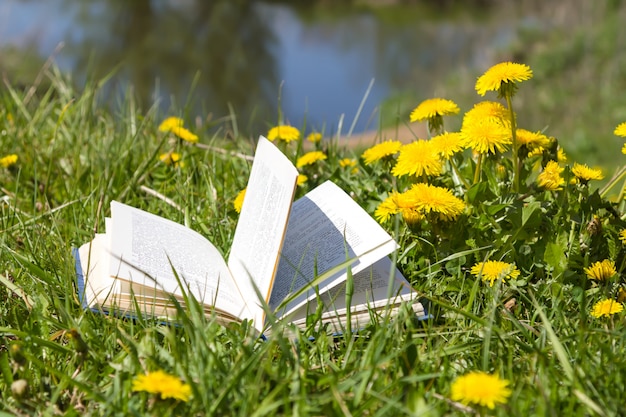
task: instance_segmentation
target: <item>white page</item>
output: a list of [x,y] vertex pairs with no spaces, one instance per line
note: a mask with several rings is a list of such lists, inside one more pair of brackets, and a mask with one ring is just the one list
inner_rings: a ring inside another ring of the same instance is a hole
[[[353,295],[351,301],[352,310],[361,311],[367,310],[370,305],[382,306],[386,302],[393,304],[397,301],[396,297],[411,294],[412,289],[409,283],[398,269],[394,267],[393,287],[391,300],[387,300],[387,294],[392,263],[387,255],[369,267],[353,275]],[[303,319],[316,310],[319,301],[324,304],[323,312],[346,311],[346,285],[345,281],[328,291],[313,299],[293,312],[288,317],[289,321],[295,321]]]
[[[315,266],[318,276],[350,259],[360,257],[351,264],[352,273],[356,274],[395,250],[397,245],[390,235],[363,209],[348,195],[335,184],[328,180],[294,203],[270,301],[270,306],[274,309],[284,300],[287,295],[307,286],[315,277]],[[319,285],[321,294],[346,280],[346,273],[345,269],[334,274]],[[316,296],[312,288],[298,297],[287,306],[285,313],[297,308]]]
[[109,255],[107,251],[109,238],[106,234],[98,233],[91,242],[82,245],[79,249],[79,258],[83,275],[84,293],[82,294],[88,307],[94,307],[102,304],[107,298],[112,297],[118,292],[119,286],[116,280],[109,275]]
[[212,305],[221,310],[238,317],[246,317],[251,314],[232,277],[220,252],[208,240],[198,233],[182,225],[147,212],[113,201],[111,205],[111,252],[110,275],[152,288],[157,284],[157,288],[172,294],[182,295],[172,267],[189,290],[200,302]]
[[[228,261],[228,265],[249,303],[258,305],[259,301],[253,286],[253,283],[265,297],[265,302],[269,301],[269,294],[272,286],[297,182],[298,171],[288,158],[274,145],[261,135],[258,142],[243,204],[234,236]],[[255,327],[259,329],[264,325],[264,311],[258,308],[253,318]]]
[[[364,327],[371,323],[374,315],[381,317],[394,317],[398,314],[403,303],[408,303],[416,318],[425,318],[426,312],[423,305],[415,300],[415,294],[401,294],[390,299],[381,300],[369,303],[364,310],[361,306],[354,306],[350,308],[351,314],[350,325],[353,331]],[[332,332],[341,334],[347,328],[347,308],[342,309],[332,309],[322,314],[320,318],[320,322],[328,326],[327,330]],[[291,320],[291,323],[302,329],[307,327],[306,316],[297,320]]]

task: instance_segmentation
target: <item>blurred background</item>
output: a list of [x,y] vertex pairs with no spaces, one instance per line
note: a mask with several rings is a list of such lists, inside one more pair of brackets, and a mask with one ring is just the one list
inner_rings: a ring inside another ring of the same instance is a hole
[[[379,132],[377,136],[393,136],[393,128],[406,124],[410,110],[426,98],[443,97],[456,101],[463,112],[482,99],[474,91],[474,82],[489,66],[507,59],[531,65],[536,77],[522,84],[515,103],[520,127],[557,137],[572,159],[612,169],[622,163],[621,147],[624,139],[613,136],[613,128],[626,119],[626,6],[624,1],[544,0],[328,0],[256,1],[234,0],[0,0],[0,72],[4,86],[22,89],[30,87],[48,60],[69,78],[78,89],[107,77],[99,96],[103,104],[115,109],[132,95],[144,113],[151,109],[160,117],[174,113],[209,126],[224,120],[237,124],[239,131],[253,137],[282,120],[304,130],[356,135]],[[460,116],[447,127],[450,131],[460,126]]]

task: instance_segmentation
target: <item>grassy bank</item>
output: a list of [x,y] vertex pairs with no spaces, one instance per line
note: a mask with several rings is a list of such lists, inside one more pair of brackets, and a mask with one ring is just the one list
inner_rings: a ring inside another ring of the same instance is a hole
[[[149,110],[137,108],[129,94],[114,112],[99,106],[97,84],[76,93],[59,74],[47,74],[52,85],[49,90],[23,91],[9,87],[0,93],[0,156],[17,155],[17,160],[0,169],[0,323],[1,410],[20,415],[330,415],[619,415],[625,388],[626,352],[623,311],[598,314],[597,304],[610,299],[621,306],[626,258],[622,242],[624,203],[618,199],[621,181],[605,193],[598,189],[596,180],[575,169],[576,158],[560,162],[555,188],[541,183],[540,174],[558,154],[557,142],[541,142],[540,149],[509,142],[484,153],[466,143],[441,163],[440,169],[411,175],[394,172],[404,153],[379,154],[371,163],[334,142],[313,144],[328,158],[301,168],[308,180],[297,189],[298,196],[327,179],[333,179],[391,231],[401,245],[397,264],[424,299],[432,315],[428,321],[417,321],[405,311],[393,319],[374,315],[371,324],[350,338],[331,336],[314,317],[306,330],[259,340],[245,323],[225,327],[202,315],[194,304],[178,313],[174,327],[142,316],[132,321],[82,309],[78,296],[71,249],[88,241],[103,227],[110,200],[118,200],[184,224],[202,233],[227,255],[237,219],[233,201],[246,184],[250,162],[232,153],[252,155],[253,143],[228,122],[218,127],[184,121],[199,141],[195,144],[157,129],[161,121]],[[490,408],[454,391],[459,378],[479,370],[507,384],[507,392]],[[449,200],[431,200],[432,211],[395,205],[416,184],[427,184],[455,197],[454,213],[441,214]],[[137,386],[142,375],[162,370],[188,389],[177,398],[162,398]],[[304,153],[297,142],[279,145],[294,162]],[[461,114],[446,115],[445,123],[461,125]],[[533,84],[520,83],[520,94],[532,94]],[[161,156],[174,152],[182,156],[177,164]],[[487,261],[501,262],[506,267],[489,271]],[[615,118],[607,135],[625,118]],[[426,166],[422,159],[410,166]]]
[[[517,30],[509,43],[505,43],[489,53],[501,60],[510,60],[528,63],[535,71],[536,75],[532,81],[533,87],[521,92],[518,99],[524,103],[518,110],[519,120],[533,130],[542,130],[545,134],[557,137],[566,151],[575,158],[583,159],[590,165],[601,167],[612,173],[624,163],[619,155],[612,151],[622,143],[612,133],[614,120],[626,117],[626,105],[617,92],[624,90],[626,77],[626,57],[624,50],[626,7],[622,2],[591,3],[582,1],[548,3],[535,2],[513,2],[507,7],[502,7],[502,21],[506,21],[509,12],[533,22]],[[479,100],[472,88],[476,75],[487,68],[478,66],[474,71],[462,68],[445,80],[438,80],[433,89],[439,96],[453,98],[465,112]],[[382,104],[381,116],[385,126],[394,126],[406,119],[412,109],[423,97],[416,97],[412,91],[404,91]],[[460,124],[450,126],[456,130]]]

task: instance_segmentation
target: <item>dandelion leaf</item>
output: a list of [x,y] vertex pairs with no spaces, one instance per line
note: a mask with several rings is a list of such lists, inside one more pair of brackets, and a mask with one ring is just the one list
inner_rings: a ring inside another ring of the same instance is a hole
[[541,221],[541,203],[536,201],[532,201],[522,208],[522,227],[528,228],[529,227],[536,227]]
[[566,234],[563,233],[556,236],[556,241],[547,243],[544,255],[544,260],[546,264],[550,266],[555,276],[560,276],[567,268],[567,258],[566,254],[568,249],[568,243]]

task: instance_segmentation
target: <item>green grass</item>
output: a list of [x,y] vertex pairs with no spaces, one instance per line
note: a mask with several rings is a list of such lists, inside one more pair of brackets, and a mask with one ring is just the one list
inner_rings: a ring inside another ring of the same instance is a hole
[[[401,244],[397,264],[429,303],[433,318],[419,323],[405,311],[391,321],[379,316],[351,338],[329,336],[313,318],[309,328],[290,337],[278,335],[260,341],[246,323],[225,327],[202,315],[194,303],[179,311],[175,326],[142,317],[130,321],[82,309],[78,298],[71,249],[89,241],[104,225],[110,200],[118,200],[184,224],[202,233],[227,255],[237,218],[231,202],[246,183],[250,162],[215,149],[251,154],[254,146],[247,138],[224,139],[236,135],[236,125],[190,126],[205,147],[182,143],[156,130],[162,118],[154,109],[137,109],[131,95],[112,112],[98,104],[99,84],[90,85],[82,92],[75,92],[61,75],[49,73],[50,88],[32,94],[9,87],[0,93],[0,155],[18,154],[18,163],[8,169],[0,168],[0,293],[0,409],[9,414],[26,415],[352,415],[465,415],[483,411],[502,416],[555,415],[621,415],[626,371],[626,336],[623,313],[597,320],[589,314],[594,303],[604,297],[615,297],[623,281],[625,254],[617,233],[624,227],[622,203],[612,203],[600,196],[597,189],[571,185],[558,192],[541,191],[535,184],[537,160],[524,160],[520,193],[513,192],[510,177],[496,175],[501,164],[510,175],[511,166],[507,154],[486,158],[482,167],[483,180],[466,189],[455,185],[449,172],[431,180],[437,185],[450,187],[468,206],[456,222],[441,223],[433,219],[410,227],[400,220],[386,224]],[[358,173],[340,166],[339,159],[360,156],[331,142],[321,145],[329,159],[304,171],[310,180],[298,190],[298,196],[327,179],[333,179],[371,213],[392,190],[405,191],[411,181],[389,175],[389,165],[358,162]],[[511,397],[492,411],[451,401],[451,385],[458,376],[479,369],[510,381]],[[144,392],[131,392],[136,375],[160,369],[181,378],[193,388],[191,401],[162,400]],[[490,287],[470,273],[471,266],[488,258],[515,263],[521,276]],[[597,282],[585,278],[584,268],[601,259],[614,260],[618,274],[609,280]],[[462,175],[471,181],[476,164],[469,151],[455,157]],[[159,161],[159,154],[173,150],[183,155],[184,167],[168,166]],[[294,160],[304,151],[298,146],[284,146],[286,154]],[[587,227],[596,216],[599,229]],[[155,196],[154,191],[170,199],[175,205]],[[529,82],[520,89],[533,89]]]

